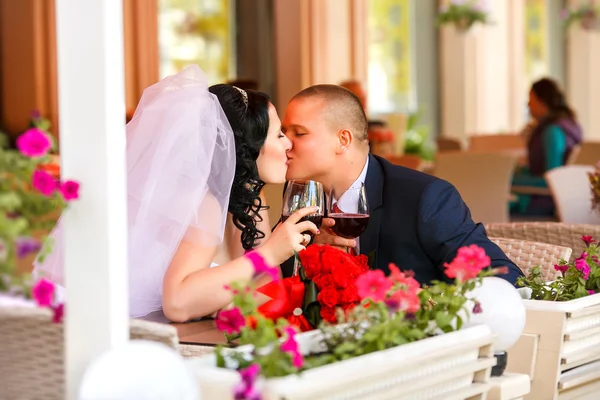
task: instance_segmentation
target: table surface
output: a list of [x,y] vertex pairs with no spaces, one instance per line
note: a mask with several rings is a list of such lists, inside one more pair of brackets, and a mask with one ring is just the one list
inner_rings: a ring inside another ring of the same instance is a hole
[[157,311],[139,319],[155,322],[169,324],[175,327],[178,333],[180,343],[185,344],[189,344],[215,346],[221,344],[226,345],[227,341],[224,336],[223,332],[219,331],[216,326],[214,319],[204,319],[181,323],[173,323],[168,320],[161,311]]

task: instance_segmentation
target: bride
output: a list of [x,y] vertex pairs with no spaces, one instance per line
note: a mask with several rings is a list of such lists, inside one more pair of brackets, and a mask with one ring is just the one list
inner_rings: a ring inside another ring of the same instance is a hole
[[[309,243],[308,231],[317,232],[317,227],[310,221],[299,222],[302,217],[315,212],[313,208],[300,209],[271,233],[265,204],[260,192],[265,183],[284,183],[287,167],[287,154],[292,144],[281,131],[281,123],[267,95],[222,84],[208,87],[206,77],[198,66],[192,66],[175,75],[166,78],[145,90],[133,117],[127,127],[127,164],[129,287],[130,316],[136,318],[161,309],[169,320],[179,322],[210,315],[227,306],[233,298],[225,287],[232,282],[257,281],[258,285],[269,281],[268,275],[255,276],[254,265],[278,266]],[[60,285],[64,285],[62,269],[63,257],[62,219],[51,234],[54,241],[54,251],[44,259],[36,262],[35,275],[42,275]]]

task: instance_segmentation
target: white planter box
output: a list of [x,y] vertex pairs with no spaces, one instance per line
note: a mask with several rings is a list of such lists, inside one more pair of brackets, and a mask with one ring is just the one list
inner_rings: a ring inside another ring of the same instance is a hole
[[[263,395],[269,400],[368,399],[409,399],[413,400],[426,399],[484,399],[490,388],[489,379],[492,366],[496,363],[492,347],[494,337],[487,326],[481,325],[415,342],[306,371],[298,375],[269,379],[261,382]],[[198,378],[203,399],[233,399],[233,386],[239,382],[238,372],[215,367],[216,359],[213,355],[187,361]],[[303,352],[320,341],[320,331],[314,331],[297,335]]]
[[532,380],[532,389],[527,399],[535,400],[542,399],[583,399],[589,391],[591,399],[597,399],[600,388],[600,293],[567,302],[557,302],[530,300],[524,300],[527,314],[526,325],[522,337],[508,352],[508,371],[528,374]]

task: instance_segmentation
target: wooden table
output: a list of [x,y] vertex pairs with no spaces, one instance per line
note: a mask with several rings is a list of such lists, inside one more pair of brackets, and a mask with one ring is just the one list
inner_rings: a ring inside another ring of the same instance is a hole
[[210,346],[215,346],[220,344],[224,345],[228,343],[223,333],[217,329],[214,319],[204,319],[181,323],[173,323],[168,320],[161,311],[157,311],[139,319],[155,322],[169,324],[175,327],[178,333],[180,343],[185,344],[190,344]]

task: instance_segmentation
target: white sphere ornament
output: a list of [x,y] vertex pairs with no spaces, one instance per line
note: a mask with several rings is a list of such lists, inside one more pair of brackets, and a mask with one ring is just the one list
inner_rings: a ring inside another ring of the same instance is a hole
[[186,366],[182,357],[172,349],[161,343],[138,340],[130,342],[124,346],[107,352],[91,363],[85,372],[80,389],[80,400],[155,400],[162,399],[185,400],[200,400],[200,394],[199,387],[190,371]]
[[521,296],[515,287],[504,279],[496,277],[487,277],[482,280],[481,285],[468,294],[473,298],[480,303],[481,312],[476,314],[471,312],[468,319],[465,322],[465,326],[471,326],[483,324],[487,324],[496,336],[494,347],[494,352],[502,352],[507,350],[515,344],[520,337],[525,327],[526,315],[525,307]]

